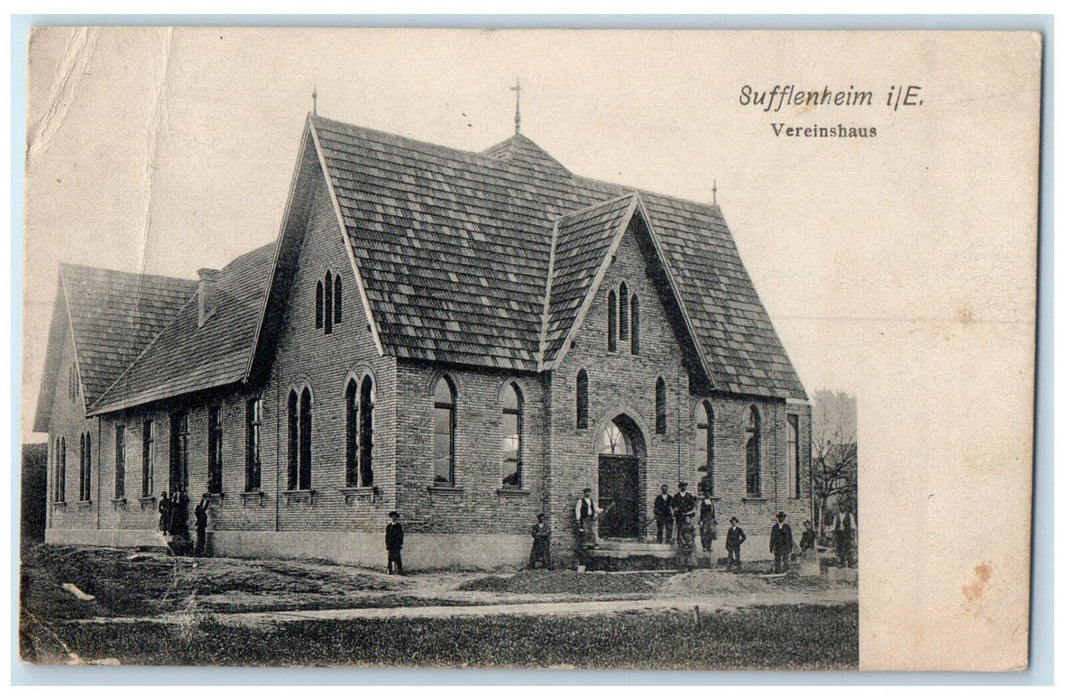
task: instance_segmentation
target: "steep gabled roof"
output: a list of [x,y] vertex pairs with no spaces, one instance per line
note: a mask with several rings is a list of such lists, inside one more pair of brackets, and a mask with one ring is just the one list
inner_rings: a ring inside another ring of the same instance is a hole
[[219,272],[214,313],[207,317],[203,327],[199,326],[198,298],[195,294],[175,306],[178,310],[173,319],[99,399],[89,406],[91,415],[243,380],[252,345],[276,244],[271,243],[240,256]]
[[[96,401],[175,316],[180,308],[195,290],[196,282],[178,278],[122,272],[69,264],[60,264],[59,287],[54,308],[46,358],[46,386],[54,386],[61,342],[67,331],[72,333],[83,399],[87,407]],[[39,397],[34,429],[48,425],[52,391],[42,391]]]
[[[382,351],[397,357],[534,371],[557,351],[584,298],[578,299],[601,263],[591,251],[601,249],[610,223],[595,218],[600,206],[635,192],[624,187],[573,175],[530,140],[519,134],[480,153],[460,151],[313,116],[309,119],[349,242]],[[743,394],[805,398],[805,393],[741,260],[718,207],[641,191],[647,221],[667,276],[715,389]]]
[[[754,395],[805,398],[804,391],[742,263],[719,208],[575,176],[526,137],[517,135],[480,153],[459,151],[310,115],[279,241],[242,255],[220,272],[215,313],[199,328],[194,281],[64,266],[49,342],[50,364],[68,321],[73,331],[89,414],[102,413],[186,393],[253,379],[253,369],[267,367],[302,241],[310,192],[324,175],[379,351],[396,357],[530,371],[551,367],[560,357],[626,224],[639,211],[643,247],[683,325],[684,339],[714,390]],[[42,391],[35,425],[45,425],[52,391]],[[46,385],[56,382],[46,371]]]
[[556,225],[556,238],[545,321],[542,362],[550,362],[556,357],[574,325],[580,309],[590,294],[595,277],[606,259],[610,248],[621,228],[629,221],[637,197],[634,193],[596,204],[560,218]]

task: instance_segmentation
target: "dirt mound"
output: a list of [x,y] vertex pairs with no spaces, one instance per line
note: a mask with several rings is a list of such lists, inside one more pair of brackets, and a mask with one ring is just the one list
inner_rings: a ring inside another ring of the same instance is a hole
[[458,590],[467,591],[483,591],[525,594],[636,594],[649,593],[654,590],[654,579],[662,576],[658,574],[613,575],[592,573],[582,573],[561,571],[524,571],[510,577],[488,576],[471,581],[459,586]]

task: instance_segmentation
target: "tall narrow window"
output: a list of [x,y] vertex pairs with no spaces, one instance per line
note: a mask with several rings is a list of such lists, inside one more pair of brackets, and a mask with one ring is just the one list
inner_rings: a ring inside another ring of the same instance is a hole
[[619,290],[618,300],[619,318],[619,325],[618,332],[620,341],[624,341],[628,339],[629,331],[629,295],[627,285],[622,281]]
[[756,407],[752,406],[748,410],[746,430],[747,435],[746,448],[746,482],[747,494],[751,496],[760,496],[762,491],[761,487],[760,466],[760,434],[761,422],[759,413]]
[[586,370],[582,369],[577,373],[576,384],[576,427],[579,429],[587,429],[589,420],[589,388],[588,375]]
[[334,280],[334,297],[333,301],[334,317],[334,321],[337,325],[342,322],[342,316],[343,302],[341,276],[338,274]]
[[454,484],[454,442],[455,420],[455,393],[450,381],[446,376],[438,379],[434,391],[434,483],[441,484]]
[[521,488],[522,484],[522,435],[523,403],[521,393],[516,384],[510,383],[503,388],[502,407],[502,483],[504,487]]
[[154,444],[155,440],[154,423],[153,419],[146,419],[143,423],[142,456],[142,497],[149,497],[153,495],[154,491]]
[[92,443],[91,433],[85,433],[85,451],[81,501],[91,501],[92,463]]
[[615,292],[610,290],[608,296],[608,352],[616,352],[617,348],[617,301]]
[[114,499],[125,499],[126,461],[126,434],[124,425],[117,425],[115,436],[115,476]]
[[316,286],[315,309],[315,328],[319,329],[323,328],[324,320],[324,292],[322,282],[318,281]]
[[640,351],[640,334],[639,303],[638,298],[634,293],[630,300],[630,331],[631,355],[639,355]]
[[287,417],[288,421],[288,471],[287,490],[292,491],[298,489],[299,461],[299,398],[294,390],[289,393]]
[[88,476],[85,472],[85,434],[82,432],[78,453],[78,501],[88,501],[88,493],[92,491],[88,483]]
[[345,428],[346,444],[346,487],[358,487],[359,468],[358,437],[359,428],[358,421],[358,408],[359,402],[358,389],[355,380],[351,379],[347,384],[345,392],[346,420]]
[[66,474],[67,452],[66,447],[65,436],[58,441],[59,451],[59,472],[57,498],[57,502],[65,502],[65,488]]
[[170,462],[170,488],[171,494],[178,489],[188,491],[188,471],[189,417],[187,411],[180,411],[171,415]]
[[52,489],[52,502],[58,503],[63,501],[63,482],[64,478],[60,447],[60,439],[56,437],[52,451],[53,478]]
[[656,423],[656,433],[661,434],[665,434],[667,430],[667,398],[666,385],[664,379],[659,377],[656,382],[655,391]]
[[207,492],[213,494],[222,494],[222,460],[223,456],[222,447],[222,410],[220,406],[213,406],[208,408],[208,467]]
[[333,282],[331,272],[327,271],[325,277],[325,300],[324,304],[325,322],[325,333],[329,335],[332,331],[333,320]]
[[300,459],[299,472],[299,482],[298,486],[300,490],[309,490],[311,486],[312,466],[312,448],[311,444],[312,434],[312,404],[310,390],[305,387],[300,397],[299,434],[299,455]]
[[368,375],[363,378],[360,390],[359,417],[359,474],[361,486],[373,486],[373,455],[375,388],[372,378]]
[[245,473],[245,492],[252,492],[259,491],[261,487],[261,440],[262,418],[262,398],[251,398],[246,403],[246,450]]
[[713,411],[708,402],[703,401],[697,406],[693,450],[694,461],[697,472],[705,473],[700,482],[704,492],[709,495],[714,495],[714,475],[713,464],[714,460],[713,425]]
[[788,450],[790,493],[791,498],[801,498],[801,478],[799,444],[799,416],[792,414],[787,415],[788,433]]

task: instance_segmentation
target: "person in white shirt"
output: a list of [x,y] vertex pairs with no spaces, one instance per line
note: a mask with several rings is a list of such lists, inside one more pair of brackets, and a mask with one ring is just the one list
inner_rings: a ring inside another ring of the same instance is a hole
[[578,530],[578,545],[581,550],[588,548],[598,547],[597,518],[601,511],[592,496],[592,488],[585,488],[582,497],[577,501],[574,512]]

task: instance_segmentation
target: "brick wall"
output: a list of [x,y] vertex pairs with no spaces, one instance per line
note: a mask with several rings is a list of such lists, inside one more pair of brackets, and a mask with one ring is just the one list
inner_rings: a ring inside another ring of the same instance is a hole
[[[530,530],[543,506],[544,436],[546,432],[544,406],[544,385],[541,377],[471,369],[444,369],[420,363],[400,362],[397,368],[398,403],[396,448],[399,508],[411,532],[456,533],[524,534]],[[456,388],[455,453],[455,484],[453,488],[434,485],[433,452],[433,389],[438,378],[446,374]],[[502,482],[502,414],[501,391],[511,381],[519,386],[523,400],[521,458],[522,464],[522,484],[520,489],[504,488]]]

